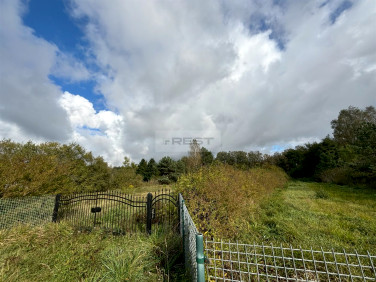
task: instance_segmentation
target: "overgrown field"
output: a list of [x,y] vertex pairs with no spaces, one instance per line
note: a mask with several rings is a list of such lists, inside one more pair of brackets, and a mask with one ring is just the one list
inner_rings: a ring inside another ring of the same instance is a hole
[[112,236],[99,230],[89,233],[79,233],[67,224],[51,224],[41,227],[20,226],[9,230],[0,231],[0,281],[161,281],[168,278],[172,281],[185,281],[184,273],[184,266],[181,260],[181,241],[178,235],[172,234],[155,234],[150,236],[142,234],[138,234],[130,236]]
[[376,189],[358,188],[321,183],[294,181],[288,181],[283,172],[276,168],[263,168],[247,170],[241,170],[228,166],[213,166],[182,177],[178,183],[178,189],[183,193],[197,227],[209,238],[237,240],[249,243],[257,243],[290,244],[297,247],[331,248],[352,250],[356,249],[360,252],[369,251],[376,254]]
[[369,251],[374,254],[376,253],[376,189],[370,189],[311,182],[291,181],[286,188],[277,190],[271,196],[261,203],[256,213],[251,214],[249,218],[249,228],[241,238],[248,241],[282,243],[287,243],[297,246],[308,246],[330,248],[352,250],[356,249],[360,252]]
[[263,199],[274,192],[279,187],[284,187],[287,182],[287,175],[280,169],[275,167],[265,168],[257,168],[249,170],[242,170],[228,165],[219,164],[201,168],[198,172],[184,175],[177,182],[177,190],[182,193],[190,212],[194,219],[197,226],[206,236],[210,237],[238,239],[243,236],[249,225],[249,217],[255,210]]

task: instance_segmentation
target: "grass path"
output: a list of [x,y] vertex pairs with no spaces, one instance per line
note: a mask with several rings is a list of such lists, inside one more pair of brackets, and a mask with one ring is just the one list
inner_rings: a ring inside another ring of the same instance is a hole
[[278,190],[269,198],[261,204],[257,214],[253,219],[251,235],[265,241],[270,241],[274,243],[289,243],[295,246],[309,247],[309,246],[353,250],[356,249],[360,252],[369,251],[376,254],[376,190],[319,183],[296,181],[291,181],[286,188]]

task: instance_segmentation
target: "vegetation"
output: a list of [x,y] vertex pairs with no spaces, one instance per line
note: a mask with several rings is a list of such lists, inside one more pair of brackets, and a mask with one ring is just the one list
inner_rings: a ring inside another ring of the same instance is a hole
[[260,168],[244,171],[225,164],[202,168],[199,172],[186,175],[180,178],[177,184],[178,190],[182,192],[198,229],[208,237],[236,240],[244,242],[265,242],[279,245],[282,243],[297,246],[320,248],[320,247],[352,250],[376,252],[376,197],[375,190],[370,188],[363,188],[311,182],[291,181],[286,185],[286,176],[277,168]]
[[181,176],[176,184],[177,190],[182,193],[198,227],[205,235],[209,236],[237,239],[241,237],[244,230],[243,226],[248,224],[249,215],[259,204],[263,199],[272,193],[277,187],[283,187],[287,182],[287,176],[282,170],[276,167],[262,168],[257,168],[250,170],[241,170],[231,166],[218,163],[211,166],[203,167],[198,171]]
[[340,112],[338,118],[331,122],[334,139],[328,136],[318,143],[308,144],[284,151],[281,155],[276,157],[276,163],[284,169],[291,176],[297,178],[310,178],[314,180],[345,185],[364,185],[376,188],[376,109],[371,106],[362,110],[355,107],[350,107]]
[[156,281],[161,280],[186,281],[183,271],[181,244],[180,237],[171,233],[163,234],[154,234],[150,236],[142,234],[138,234],[130,236],[113,236],[98,230],[90,233],[79,233],[67,224],[50,224],[43,227],[20,226],[9,230],[0,231],[0,281]]
[[242,239],[248,242],[270,242],[274,244],[287,243],[296,246],[320,248],[333,248],[340,251],[344,248],[350,251],[357,250],[363,253],[376,253],[376,194],[374,189],[344,186],[332,184],[296,181],[290,181],[286,189],[280,189],[261,202],[255,213],[251,214],[249,218],[249,228],[245,230]]
[[127,189],[130,187],[139,187],[142,183],[142,178],[135,173],[135,168],[130,166],[117,167],[113,168],[109,167],[102,157],[93,157],[92,152],[87,152],[80,145],[72,143],[68,145],[51,142],[36,144],[29,142],[25,144],[16,143],[9,140],[2,140],[0,143],[0,197],[9,197],[39,195],[45,194],[68,193],[86,191],[102,191],[112,189]]

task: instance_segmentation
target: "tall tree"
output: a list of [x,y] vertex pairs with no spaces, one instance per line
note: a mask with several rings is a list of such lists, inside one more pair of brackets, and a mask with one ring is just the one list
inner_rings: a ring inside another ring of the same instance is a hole
[[147,168],[147,163],[145,159],[142,159],[138,165],[136,171],[136,173],[142,176],[143,176],[144,181],[147,181],[147,179],[145,179],[145,176]]
[[203,165],[208,165],[212,163],[214,159],[212,152],[211,152],[204,147],[202,147],[200,151],[201,159],[202,166]]
[[333,130],[333,135],[335,140],[341,145],[353,145],[357,140],[357,132],[364,122],[368,122],[376,125],[376,109],[372,106],[367,107],[363,110],[356,107],[351,106],[347,109],[341,110],[339,114],[337,119],[331,121],[331,126]]
[[196,139],[192,139],[194,140],[190,143],[190,150],[188,156],[188,168],[187,166],[188,171],[196,171],[201,165],[201,150],[199,145]]

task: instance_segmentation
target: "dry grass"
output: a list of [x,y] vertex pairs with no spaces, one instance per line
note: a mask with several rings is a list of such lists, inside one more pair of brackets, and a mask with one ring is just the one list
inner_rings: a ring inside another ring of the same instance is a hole
[[177,190],[182,193],[194,218],[197,225],[201,232],[210,237],[223,237],[237,239],[240,234],[241,226],[247,224],[247,220],[249,213],[256,209],[265,196],[270,195],[277,187],[284,187],[287,182],[287,176],[283,171],[275,167],[265,168],[257,168],[249,170],[242,170],[229,166],[220,164],[215,166],[205,167],[197,172],[182,176],[177,183]]

